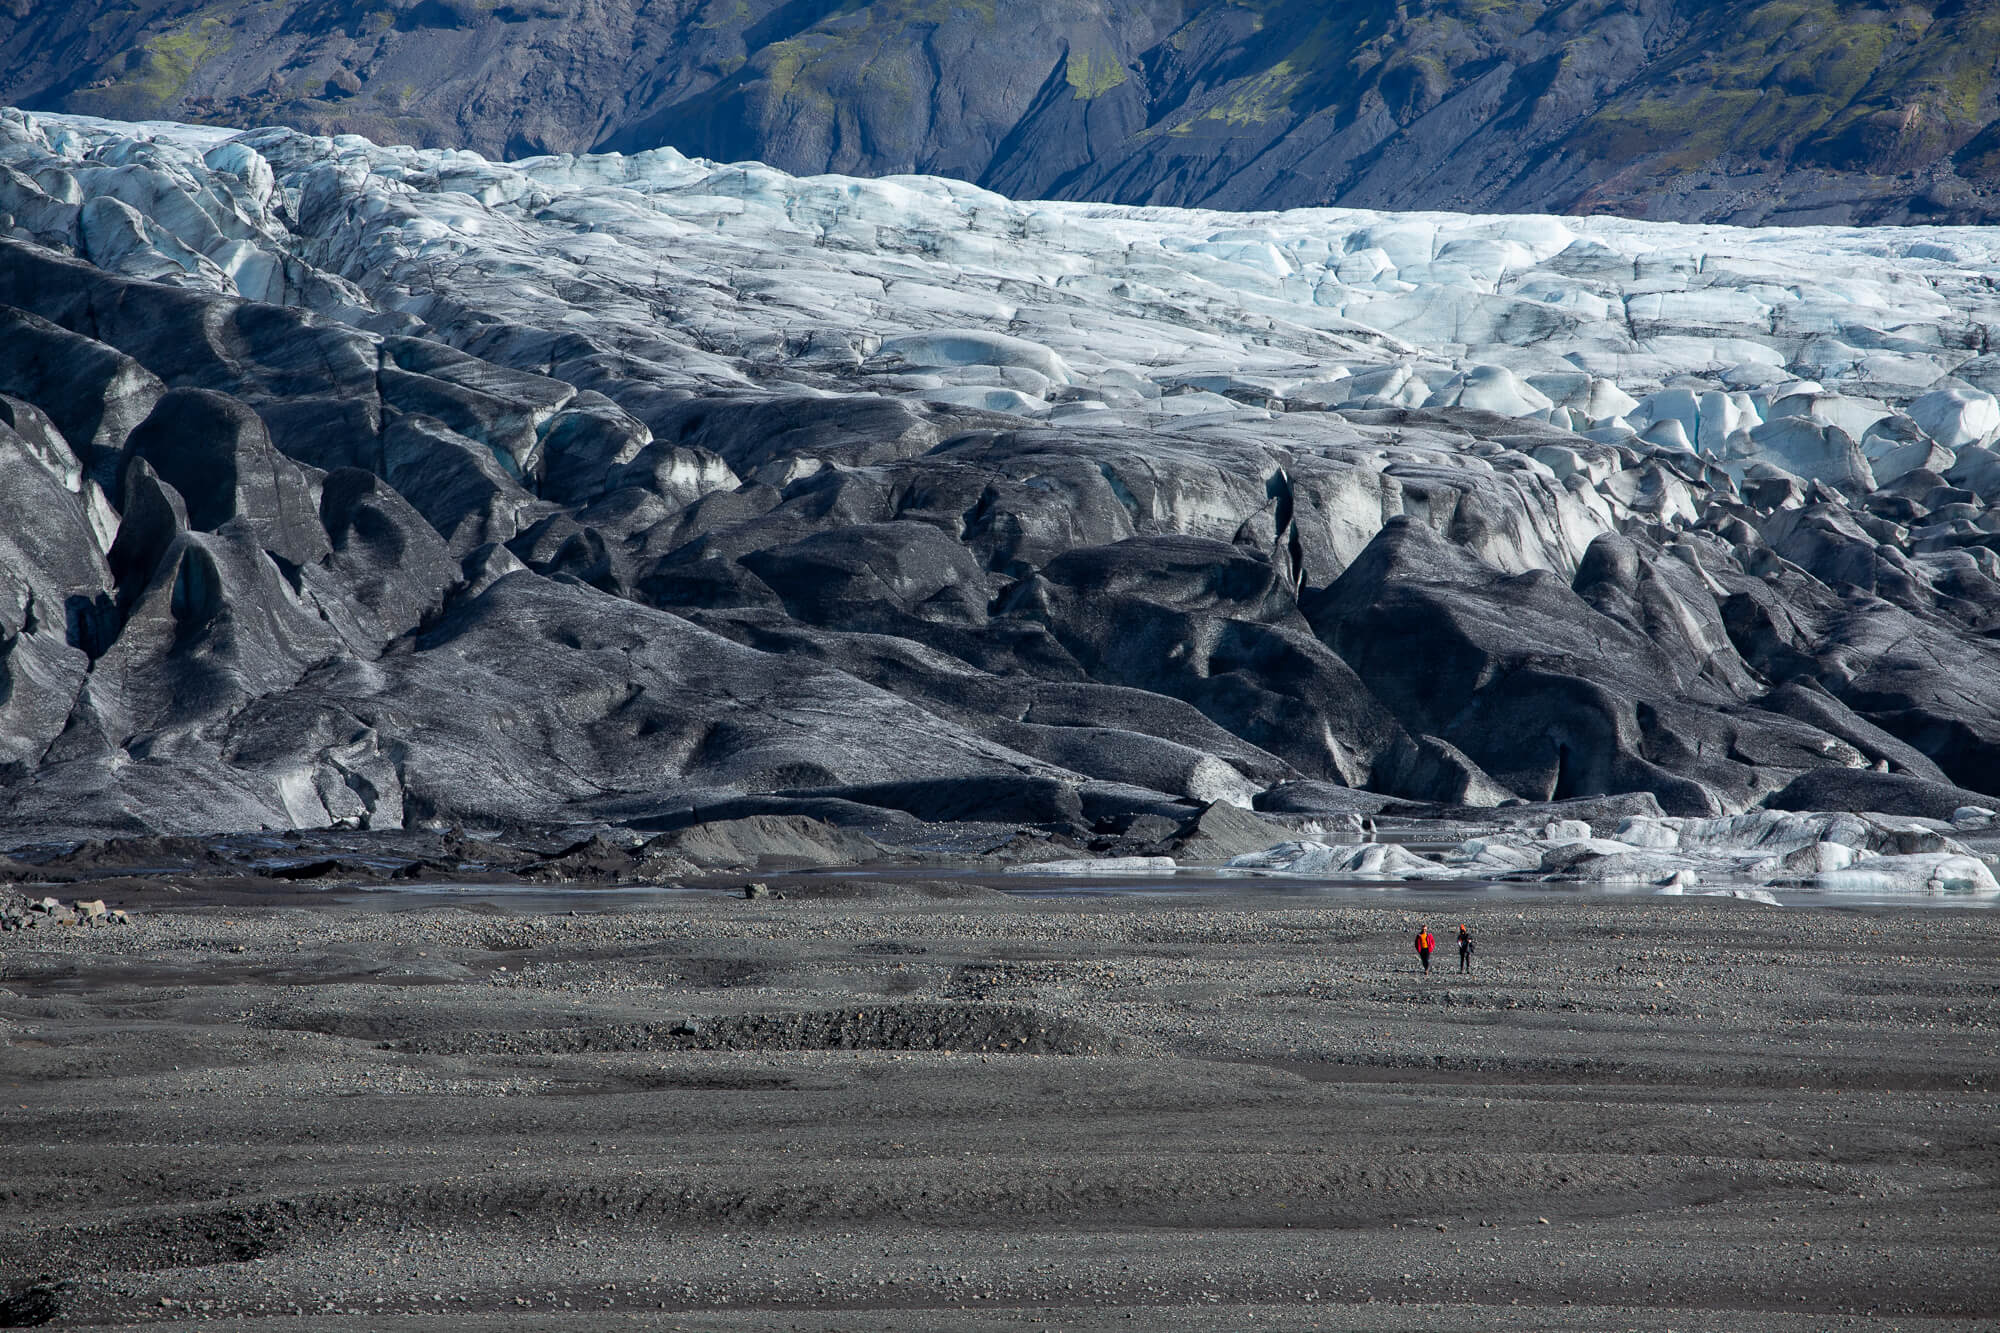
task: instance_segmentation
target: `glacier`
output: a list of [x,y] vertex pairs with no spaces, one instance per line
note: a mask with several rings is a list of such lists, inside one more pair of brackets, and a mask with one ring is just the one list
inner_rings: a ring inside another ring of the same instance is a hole
[[1721,818],[1775,803],[1946,818],[2000,787],[2000,414],[2000,238],[1977,228],[1744,229],[1585,218],[1305,210],[1252,214],[1011,200],[950,179],[811,177],[654,151],[513,161],[268,130],[109,122],[0,110],[0,388],[7,467],[59,514],[0,559],[10,689],[0,700],[0,804],[19,827],[107,832],[627,817],[698,806],[1039,822],[1115,855],[1156,855],[1127,830],[1214,801],[1277,814],[1354,809],[1352,795],[1474,806],[1648,792],[1670,817]]

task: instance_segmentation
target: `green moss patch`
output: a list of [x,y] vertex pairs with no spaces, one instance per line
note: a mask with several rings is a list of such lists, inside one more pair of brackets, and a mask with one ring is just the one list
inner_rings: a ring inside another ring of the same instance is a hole
[[1094,59],[1089,53],[1072,51],[1068,57],[1065,71],[1067,83],[1075,90],[1075,100],[1084,101],[1092,100],[1124,84],[1128,77],[1127,71],[1115,57],[1099,56]]

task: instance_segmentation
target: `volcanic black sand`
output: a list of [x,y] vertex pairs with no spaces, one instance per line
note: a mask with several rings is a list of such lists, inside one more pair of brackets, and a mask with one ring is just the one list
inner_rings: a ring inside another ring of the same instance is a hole
[[[150,890],[129,927],[43,928],[0,936],[0,1273],[12,1322],[107,1328],[192,1320],[263,1329],[621,1328],[914,1330],[999,1328],[1770,1329],[1989,1327],[2000,1314],[1999,913],[1957,909],[1800,908],[1706,899],[1452,895],[1020,898],[985,885],[797,878],[754,901],[715,890],[641,897],[368,894],[161,908]],[[1420,920],[1441,938],[1435,974],[1418,974],[1408,940]],[[1459,977],[1451,940],[1463,919],[1479,938],[1476,973]]]

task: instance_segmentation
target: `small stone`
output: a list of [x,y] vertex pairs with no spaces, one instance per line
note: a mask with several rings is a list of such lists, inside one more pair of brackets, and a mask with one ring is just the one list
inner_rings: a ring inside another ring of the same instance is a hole
[[744,887],[743,894],[744,899],[762,899],[770,897],[770,891],[767,885],[761,882],[751,882]]
[[86,919],[93,919],[105,916],[108,910],[105,902],[101,899],[96,900],[78,900],[75,905],[75,911],[82,917]]

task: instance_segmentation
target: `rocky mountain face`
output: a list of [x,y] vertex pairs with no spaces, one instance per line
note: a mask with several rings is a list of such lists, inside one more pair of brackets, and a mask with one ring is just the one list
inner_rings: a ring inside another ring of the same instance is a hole
[[1866,0],[1364,0],[1332,6],[1297,0],[1148,0],[1127,4],[791,0],[129,0],[53,5],[0,2],[0,102],[128,119],[166,117],[245,127],[270,124],[511,156],[670,146],[721,160],[760,159],[789,172],[941,173],[1024,197],[1247,209],[1320,205],[1579,213],[1742,223],[1988,222],[2000,215],[2000,13],[1967,0],[1881,6]]
[[1215,802],[1308,814],[1354,810],[1356,792],[1472,805],[1646,792],[1671,814],[1728,814],[1760,803],[1949,813],[2000,793],[2000,356],[1990,353],[2000,242],[1987,230],[1760,231],[1631,222],[1309,211],[1255,216],[1012,201],[950,180],[806,178],[658,152],[516,163],[298,134],[43,119],[6,111],[0,130],[0,824],[13,836],[653,818],[678,810],[910,821],[987,820],[1114,835]]

